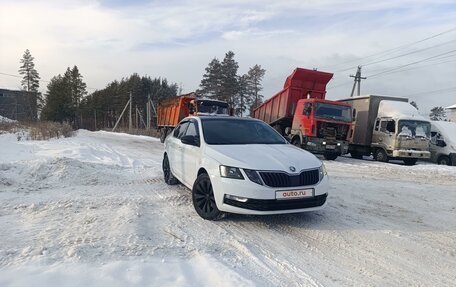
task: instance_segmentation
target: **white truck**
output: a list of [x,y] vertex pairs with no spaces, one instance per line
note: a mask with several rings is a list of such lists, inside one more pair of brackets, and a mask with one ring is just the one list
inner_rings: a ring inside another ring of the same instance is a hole
[[430,148],[431,156],[430,160],[435,163],[442,165],[451,165],[456,166],[456,123],[452,122],[438,121],[431,121],[431,135]]
[[429,120],[419,115],[417,109],[410,105],[407,98],[372,95],[368,95],[339,100],[342,102],[348,103],[352,106],[353,116],[353,124],[351,133],[349,135],[349,152],[353,158],[361,159],[364,156],[368,156],[372,155],[376,161],[387,162],[391,159],[402,160],[407,165],[414,165],[418,159],[430,159],[429,143],[430,139],[431,125]]

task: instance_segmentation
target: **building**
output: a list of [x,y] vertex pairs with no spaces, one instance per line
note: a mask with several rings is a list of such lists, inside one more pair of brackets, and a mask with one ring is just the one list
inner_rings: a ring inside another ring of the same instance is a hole
[[452,122],[456,122],[456,104],[445,108],[447,111],[448,109],[448,120]]
[[17,90],[0,89],[0,116],[6,117],[13,120],[24,121],[37,121],[37,93]]

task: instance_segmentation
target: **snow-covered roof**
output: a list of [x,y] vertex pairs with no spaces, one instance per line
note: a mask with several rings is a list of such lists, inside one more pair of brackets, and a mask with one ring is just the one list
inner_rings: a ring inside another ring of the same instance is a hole
[[454,104],[454,105],[446,107],[445,109],[456,109],[456,104]]
[[396,101],[382,100],[380,103],[378,111],[378,117],[389,117],[393,118],[406,117],[412,118],[418,120],[423,120],[427,121],[429,120],[423,117],[424,116],[419,115],[418,110],[407,102]]

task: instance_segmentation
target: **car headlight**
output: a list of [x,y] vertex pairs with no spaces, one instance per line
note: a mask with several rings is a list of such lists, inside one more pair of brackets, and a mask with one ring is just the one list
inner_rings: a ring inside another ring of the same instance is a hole
[[245,173],[251,181],[260,185],[264,185],[263,184],[257,171],[253,170],[245,169],[243,169]]
[[234,179],[244,179],[244,178],[239,168],[226,166],[220,165],[220,173],[221,177],[231,178]]
[[322,164],[319,169],[319,175],[320,181],[325,177],[323,176],[327,176],[327,171],[325,166],[322,162]]

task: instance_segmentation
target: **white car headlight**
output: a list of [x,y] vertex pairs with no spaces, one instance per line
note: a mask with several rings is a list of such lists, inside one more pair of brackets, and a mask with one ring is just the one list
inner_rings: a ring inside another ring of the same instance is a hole
[[323,176],[327,176],[327,171],[325,166],[322,162],[322,164],[319,169],[319,173],[320,181],[325,177]]
[[220,173],[221,177],[231,178],[234,179],[244,179],[244,178],[239,168],[226,166],[220,165]]

